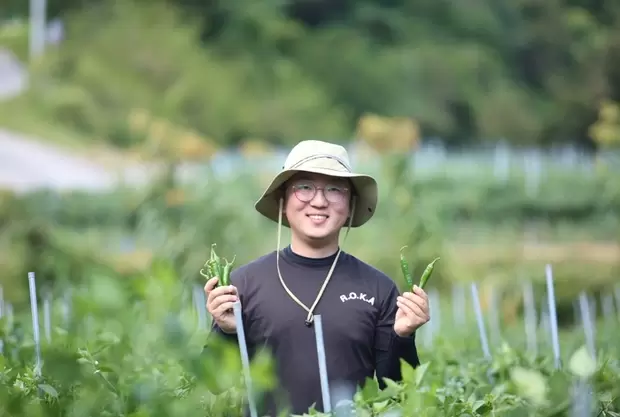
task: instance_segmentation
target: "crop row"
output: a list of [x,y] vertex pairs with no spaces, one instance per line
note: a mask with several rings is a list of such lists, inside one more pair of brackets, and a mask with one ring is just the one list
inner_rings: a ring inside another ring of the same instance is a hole
[[[31,300],[44,299],[32,309],[23,308],[2,319],[2,355],[0,361],[0,415],[23,416],[124,416],[141,417],[178,415],[241,416],[246,394],[239,349],[208,336],[203,300],[192,301],[192,287],[181,283],[171,264],[157,261],[148,272],[123,280],[95,267],[81,284],[65,288],[53,298],[44,290],[37,291],[35,275],[30,276]],[[608,317],[597,324],[591,319],[586,299],[581,311],[582,326],[564,331],[554,328],[554,320],[535,331],[542,332],[533,351],[526,348],[532,329],[527,327],[528,319],[503,328],[501,340],[486,342],[487,323],[472,297],[470,309],[475,320],[462,325],[445,318],[429,344],[429,332],[421,332],[418,336],[422,366],[414,370],[403,363],[403,382],[389,382],[386,390],[379,390],[376,380],[371,380],[351,398],[342,398],[333,390],[334,412],[346,416],[353,408],[359,416],[408,416],[616,416],[620,410],[619,317]],[[253,360],[250,372],[253,390],[257,396],[274,386],[273,362],[267,352],[259,352]],[[208,356],[202,352],[206,342],[210,347]],[[477,287],[472,285],[472,295],[477,294]]]

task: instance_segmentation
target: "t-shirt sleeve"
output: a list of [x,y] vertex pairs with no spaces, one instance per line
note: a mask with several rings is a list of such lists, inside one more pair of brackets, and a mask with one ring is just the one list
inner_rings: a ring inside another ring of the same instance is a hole
[[413,367],[417,367],[420,363],[417,350],[415,343],[415,333],[410,337],[401,337],[396,334],[393,328],[396,312],[398,308],[396,302],[399,292],[395,284],[392,284],[387,296],[382,302],[381,309],[375,333],[375,364],[376,374],[380,387],[384,388],[385,384],[382,378],[388,378],[399,382],[402,378],[400,366],[400,359],[403,359]]

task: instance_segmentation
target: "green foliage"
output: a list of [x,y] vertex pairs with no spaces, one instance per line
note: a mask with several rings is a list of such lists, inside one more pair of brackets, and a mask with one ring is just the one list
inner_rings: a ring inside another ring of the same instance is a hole
[[[342,135],[343,118],[341,112],[333,107],[322,90],[288,59],[281,58],[266,64],[251,54],[242,50],[232,56],[215,48],[200,48],[199,32],[195,24],[182,19],[176,10],[162,2],[137,3],[129,2],[113,2],[81,13],[68,20],[68,39],[59,50],[51,52],[34,73],[34,81],[39,87],[30,92],[35,107],[51,120],[55,120],[94,139],[105,138],[118,147],[131,147],[144,142],[145,136],[137,133],[132,125],[131,116],[136,110],[147,109],[148,113],[173,125],[193,130],[222,144],[233,144],[250,136],[262,137],[273,141],[290,143],[309,135]],[[146,134],[152,138],[174,134],[161,125],[152,127]]]
[[350,136],[360,115],[369,112],[391,116],[407,116],[418,120],[425,136],[437,136],[459,143],[480,139],[504,139],[521,144],[577,141],[586,144],[594,144],[588,133],[602,101],[618,99],[620,4],[612,0],[584,3],[518,1],[502,4],[489,0],[478,0],[462,5],[446,0],[421,2],[373,0],[340,3],[308,2],[300,0],[268,2],[199,2],[184,0],[130,1],[96,0],[85,3],[72,0],[57,0],[50,5],[52,15],[61,14],[68,24],[68,38],[59,50],[52,50],[37,72],[40,87],[31,94],[31,105],[41,116],[82,131],[85,135],[124,146],[140,142],[127,131],[127,113],[136,108],[146,108],[155,115],[214,138],[220,144],[236,144],[242,137],[255,136],[277,143],[290,143],[305,137],[344,138]]
[[[524,277],[544,285],[544,264],[553,263],[558,283],[557,294],[561,319],[572,321],[571,303],[579,290],[604,291],[618,279],[620,256],[617,240],[620,211],[620,189],[614,175],[551,174],[542,184],[539,198],[532,198],[527,194],[522,177],[516,175],[501,183],[494,182],[483,170],[478,176],[459,183],[441,175],[425,178],[393,177],[393,171],[386,162],[378,167],[361,167],[363,171],[376,175],[381,185],[378,209],[373,219],[360,231],[353,229],[343,248],[391,276],[401,287],[405,288],[398,262],[399,249],[407,244],[406,257],[412,267],[413,276],[419,277],[427,264],[437,257],[442,257],[428,286],[438,288],[473,280],[496,285],[509,305],[520,292],[514,278]],[[169,191],[166,184],[157,184],[150,190],[119,189],[103,194],[79,192],[57,194],[49,191],[19,196],[6,193],[0,200],[0,264],[4,272],[0,280],[5,288],[5,296],[14,301],[27,302],[27,283],[23,278],[34,267],[46,284],[79,283],[94,264],[104,271],[125,276],[144,271],[154,259],[169,259],[184,282],[202,282],[198,272],[207,258],[212,243],[218,242],[218,252],[236,255],[236,265],[241,265],[276,249],[275,226],[252,209],[268,173],[248,166],[232,178],[209,177],[209,169],[195,177],[207,179],[205,184],[190,183]],[[522,232],[531,228],[538,232],[536,240],[532,240]],[[286,229],[282,243],[287,245],[288,233]],[[571,189],[570,193],[555,191]]]
[[27,61],[29,52],[28,35],[29,26],[18,22],[11,22],[0,26],[0,49],[6,49],[14,54],[19,59],[22,61]]
[[[0,337],[4,342],[0,363],[0,414],[15,416],[118,416],[147,417],[179,415],[241,416],[245,392],[239,353],[233,346],[199,328],[187,288],[178,279],[171,264],[159,261],[143,273],[124,279],[91,268],[83,283],[71,287],[71,314],[63,318],[59,302],[53,306],[51,341],[42,338],[42,366],[35,366],[29,310],[27,306],[9,322],[0,320]],[[614,416],[620,409],[620,369],[617,332],[600,330],[598,359],[594,360],[584,349],[565,349],[566,368],[555,370],[548,350],[535,357],[522,352],[517,342],[514,348],[504,344],[497,346],[490,362],[481,358],[478,352],[467,347],[470,343],[477,348],[473,333],[455,348],[457,333],[448,334],[434,346],[432,352],[421,351],[422,365],[415,369],[402,362],[403,382],[386,381],[387,388],[380,390],[376,379],[368,379],[363,388],[357,391],[352,404],[339,407],[353,407],[358,415],[371,416],[538,416],[568,416],[571,405],[573,383],[589,383],[593,393],[592,411],[602,416]],[[275,383],[273,362],[267,351],[261,351],[252,362],[253,387],[258,395],[273,388]],[[562,345],[580,344],[581,336],[575,332],[563,334]],[[309,410],[308,415],[326,415]],[[59,297],[66,288],[58,288]]]

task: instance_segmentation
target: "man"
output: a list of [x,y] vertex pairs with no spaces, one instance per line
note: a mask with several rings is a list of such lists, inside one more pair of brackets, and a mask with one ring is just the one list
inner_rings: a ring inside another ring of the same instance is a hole
[[[255,205],[257,211],[278,224],[277,250],[232,271],[230,286],[216,288],[217,278],[211,279],[206,283],[207,308],[214,320],[213,332],[236,341],[236,329],[232,306],[237,299],[241,300],[245,333],[250,352],[261,346],[269,347],[275,359],[277,374],[284,399],[280,404],[274,395],[260,414],[274,416],[284,408],[295,414],[303,414],[315,403],[317,410],[323,410],[314,330],[312,326],[315,313],[322,316],[328,376],[332,387],[347,384],[350,389],[363,385],[366,378],[376,375],[382,387],[384,377],[400,381],[400,358],[415,366],[420,365],[414,340],[415,331],[430,319],[428,297],[422,289],[417,288],[400,295],[396,285],[388,276],[341,249],[338,241],[342,227],[360,227],[373,217],[377,203],[377,183],[372,177],[352,172],[346,150],[342,146],[320,141],[303,141],[292,149],[281,172],[277,175]],[[291,229],[291,245],[280,251],[281,225]]]

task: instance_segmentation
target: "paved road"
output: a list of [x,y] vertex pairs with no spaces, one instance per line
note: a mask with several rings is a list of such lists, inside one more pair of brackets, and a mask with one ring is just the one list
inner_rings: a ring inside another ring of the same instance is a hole
[[[79,189],[86,189],[94,191],[104,190],[115,186],[123,176],[84,157],[42,142],[37,141],[20,134],[0,129],[0,188],[7,188],[19,192],[27,192],[42,188],[49,188],[58,190]],[[141,183],[144,179],[144,171],[138,167],[134,170],[127,172],[124,178],[135,184]]]
[[[0,128],[0,188],[7,188],[19,192],[26,192],[42,188],[49,188],[59,190],[73,189],[104,190],[118,183],[118,175],[83,156],[79,156],[67,150],[9,131]],[[28,75],[24,67],[10,51],[0,48],[0,100],[7,100],[23,92],[27,87]],[[130,179],[132,183],[139,182],[144,179],[144,172],[138,167],[135,172],[129,172],[125,178]]]

